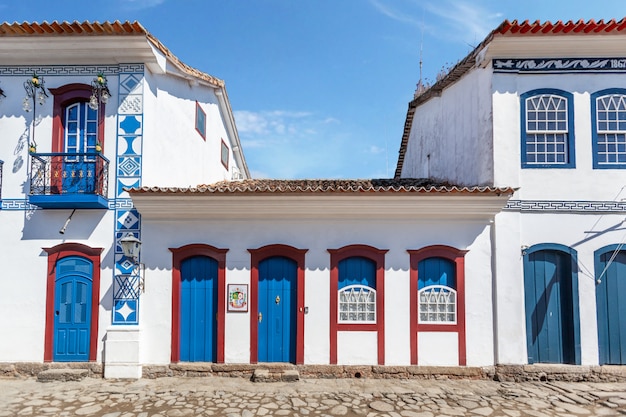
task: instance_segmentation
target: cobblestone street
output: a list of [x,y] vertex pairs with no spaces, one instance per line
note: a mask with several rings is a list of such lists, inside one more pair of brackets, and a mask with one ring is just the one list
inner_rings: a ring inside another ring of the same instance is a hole
[[305,379],[298,382],[254,383],[242,378],[211,377],[207,378],[164,378],[133,381],[114,381],[90,378],[77,382],[38,382],[34,379],[0,379],[0,416],[75,416],[138,417],[217,416],[242,417],[265,416],[386,416],[401,417],[474,416],[542,417],[547,416],[614,416],[626,414],[626,383],[505,382],[462,380],[317,379]]

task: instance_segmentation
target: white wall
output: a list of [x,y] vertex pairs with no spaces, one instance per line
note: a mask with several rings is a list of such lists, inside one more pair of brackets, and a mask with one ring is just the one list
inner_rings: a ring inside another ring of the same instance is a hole
[[434,97],[418,107],[415,111],[401,176],[406,177],[439,179],[462,185],[482,185],[491,184],[493,180],[492,151],[491,97],[490,93],[491,73],[490,69],[474,69],[462,77],[459,81],[443,90],[440,97]]
[[[626,175],[623,170],[605,169],[593,169],[590,94],[607,88],[626,87],[623,75],[617,74],[577,74],[528,75],[494,74],[493,79],[494,137],[494,180],[496,186],[520,187],[513,199],[535,200],[613,201],[625,185]],[[576,168],[568,169],[521,169],[521,145],[520,94],[539,88],[553,88],[572,93],[574,97],[574,125]]]
[[0,215],[0,243],[2,247],[0,254],[0,303],[3,312],[0,316],[0,330],[4,336],[0,338],[0,362],[42,362],[44,353],[46,292],[48,256],[42,248],[69,242],[81,243],[96,248],[105,248],[100,257],[102,265],[99,298],[100,302],[99,313],[97,361],[102,358],[102,341],[111,320],[113,256],[111,252],[112,238],[113,212],[98,210],[78,210],[74,215],[63,236],[59,232],[71,210],[38,210],[31,212],[1,210]]
[[[146,71],[146,84],[144,90],[145,121],[143,151],[143,185],[149,186],[178,187],[194,187],[200,184],[207,184],[231,178],[232,168],[237,165],[232,154],[233,146],[230,142],[213,88],[198,84],[192,84],[187,80],[171,76],[155,75]],[[196,100],[206,114],[206,140],[195,130]],[[229,171],[221,164],[221,139],[229,146]]]
[[[144,219],[142,237],[142,258],[146,265],[146,291],[141,300],[142,330],[142,359],[144,363],[165,364],[170,362],[171,342],[169,337],[171,326],[171,270],[172,254],[168,249],[194,243],[203,243],[229,250],[226,255],[226,283],[246,284],[250,282],[250,255],[247,250],[271,244],[284,244],[308,250],[306,254],[305,279],[305,305],[309,307],[309,312],[305,317],[305,337],[304,344],[305,364],[329,364],[329,305],[330,256],[326,249],[334,249],[353,244],[365,244],[390,251],[385,256],[385,330],[386,364],[408,365],[410,360],[409,271],[409,256],[406,249],[417,249],[434,244],[443,244],[470,250],[466,256],[466,282],[467,321],[468,365],[493,365],[493,334],[491,309],[483,306],[491,304],[490,241],[489,228],[479,223],[447,221],[418,221],[410,223],[381,219],[377,221],[267,221],[259,220],[243,221],[159,222]],[[226,362],[247,363],[250,357],[249,314],[226,313],[225,351]],[[356,360],[377,363],[375,335],[340,331],[338,339],[338,360],[350,364]],[[354,357],[354,349],[364,345],[371,347]]]

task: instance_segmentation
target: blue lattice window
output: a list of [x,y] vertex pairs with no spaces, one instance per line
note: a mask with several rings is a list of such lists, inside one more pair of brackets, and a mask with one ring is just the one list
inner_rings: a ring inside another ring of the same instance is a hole
[[571,94],[563,91],[543,89],[531,91],[521,96],[522,140],[522,168],[575,168],[573,121],[573,100]]
[[455,324],[457,320],[456,268],[454,262],[448,259],[437,257],[432,257],[421,260],[418,265],[418,299],[419,323],[448,324]]
[[593,162],[594,168],[606,169],[615,168],[626,168],[626,89],[611,89],[594,93],[591,97],[592,105]]

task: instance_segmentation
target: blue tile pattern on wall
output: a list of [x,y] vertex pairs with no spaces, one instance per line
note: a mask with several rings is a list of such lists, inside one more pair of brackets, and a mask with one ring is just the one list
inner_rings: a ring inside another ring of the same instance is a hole
[[119,72],[119,89],[117,123],[116,171],[115,240],[114,296],[112,324],[122,324],[126,325],[139,323],[140,268],[132,260],[125,257],[118,241],[129,233],[141,240],[141,217],[137,210],[133,207],[132,202],[124,188],[132,188],[141,186],[142,164],[143,114],[143,101],[144,71],[143,66],[140,71]]

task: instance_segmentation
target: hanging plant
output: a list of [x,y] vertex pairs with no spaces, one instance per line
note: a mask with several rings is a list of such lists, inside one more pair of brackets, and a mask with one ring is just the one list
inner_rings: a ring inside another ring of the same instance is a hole
[[29,147],[29,153],[34,154],[32,153],[36,153],[36,145],[32,144],[30,144]]
[[95,146],[95,148],[96,152],[100,153],[102,151],[102,147],[100,143],[101,142],[97,142]]

